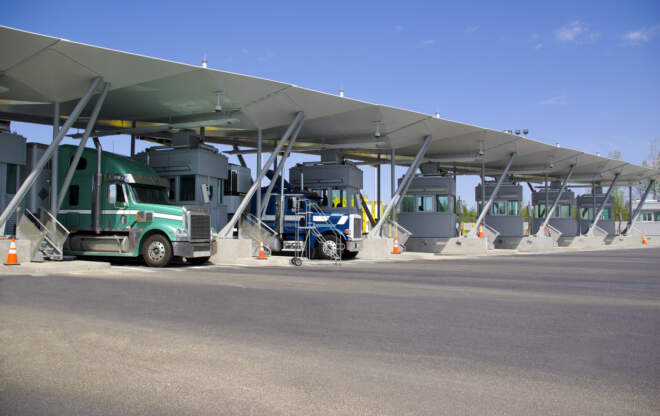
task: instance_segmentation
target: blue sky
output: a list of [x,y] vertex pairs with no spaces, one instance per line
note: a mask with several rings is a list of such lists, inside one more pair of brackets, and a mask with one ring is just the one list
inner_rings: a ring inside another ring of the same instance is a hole
[[[341,86],[349,97],[429,113],[440,112],[441,117],[496,129],[529,129],[532,138],[593,153],[622,152],[624,160],[639,163],[648,157],[650,142],[660,135],[660,1],[451,2],[192,2],[76,2],[72,1],[44,2],[10,2],[3,6],[0,24],[91,44],[198,65],[205,53],[210,67],[288,82],[309,88],[336,93]],[[34,141],[50,141],[49,128],[15,124],[13,128]],[[475,178],[458,178],[459,196],[473,203]],[[125,138],[107,139],[104,148],[125,154],[128,148]],[[366,168],[364,187],[368,196],[373,195],[373,169]],[[383,169],[383,199],[389,199],[389,167]]]

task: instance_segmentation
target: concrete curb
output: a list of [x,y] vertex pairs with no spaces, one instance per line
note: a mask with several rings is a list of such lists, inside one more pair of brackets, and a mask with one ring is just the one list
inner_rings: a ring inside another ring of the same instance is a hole
[[99,262],[74,260],[72,261],[65,261],[59,262],[47,261],[40,263],[29,262],[16,266],[10,266],[0,265],[0,275],[16,275],[39,274],[52,274],[78,272],[110,270],[110,263],[106,262]]

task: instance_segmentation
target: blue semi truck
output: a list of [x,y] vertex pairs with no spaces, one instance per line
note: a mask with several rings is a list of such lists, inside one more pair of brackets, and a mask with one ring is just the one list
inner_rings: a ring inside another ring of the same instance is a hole
[[[338,259],[350,259],[356,257],[362,245],[362,210],[359,191],[362,185],[362,171],[352,163],[343,160],[327,159],[319,162],[306,162],[292,167],[289,172],[290,185],[284,180],[284,194],[279,188],[279,182],[269,199],[262,221],[279,235],[279,244],[273,247],[273,251],[291,252],[306,255],[311,258]],[[256,212],[254,203],[251,211]]]
[[303,254],[310,258],[333,259],[351,259],[356,257],[361,247],[362,233],[362,220],[361,215],[346,208],[340,208],[329,210],[322,207],[323,199],[315,192],[297,192],[271,195],[265,214],[262,218],[263,223],[277,232],[281,240],[278,246],[279,251]]

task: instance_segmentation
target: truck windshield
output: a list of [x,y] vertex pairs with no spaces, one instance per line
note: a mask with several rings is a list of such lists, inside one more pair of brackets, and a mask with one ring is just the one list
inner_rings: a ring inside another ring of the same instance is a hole
[[141,184],[132,184],[131,187],[133,197],[136,203],[146,203],[159,204],[168,205],[168,197],[166,188],[154,186],[145,185]]

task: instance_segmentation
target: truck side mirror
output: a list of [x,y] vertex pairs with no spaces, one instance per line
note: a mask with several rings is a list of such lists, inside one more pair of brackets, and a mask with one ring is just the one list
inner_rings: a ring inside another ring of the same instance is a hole
[[116,203],[117,199],[117,184],[110,184],[108,187],[108,201],[111,205]]

